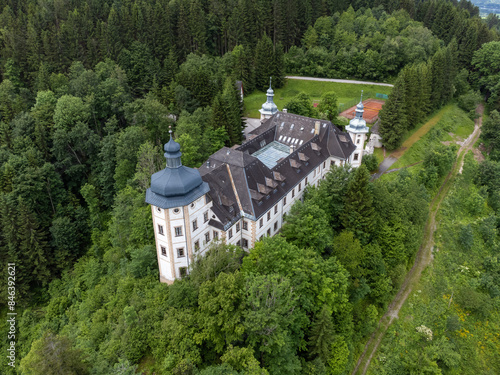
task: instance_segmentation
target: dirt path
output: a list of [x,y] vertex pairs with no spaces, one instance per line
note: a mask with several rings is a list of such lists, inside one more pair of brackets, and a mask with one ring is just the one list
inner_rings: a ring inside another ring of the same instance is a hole
[[351,375],[359,373],[363,375],[366,374],[372,359],[376,352],[388,328],[398,316],[400,310],[413,288],[419,280],[422,272],[430,263],[432,259],[433,239],[434,233],[436,229],[436,215],[443,200],[451,186],[450,179],[462,170],[465,154],[472,149],[480,134],[480,128],[482,124],[482,116],[484,108],[481,104],[476,111],[481,115],[475,122],[475,128],[473,132],[464,142],[457,153],[457,158],[453,166],[430,205],[430,213],[426,224],[423,243],[418,252],[413,266],[406,276],[404,281],[398,292],[389,306],[385,315],[381,318],[377,329],[370,338]]
[[379,166],[378,172],[371,177],[372,181],[379,178],[388,171],[391,166],[397,162],[400,157],[404,155],[407,150],[408,150],[419,140],[433,127],[437,124],[447,110],[449,110],[450,106],[444,106],[439,112],[423,125],[413,134],[407,139],[405,141],[401,147],[394,151],[387,157],[385,155],[385,148],[384,151],[384,159]]

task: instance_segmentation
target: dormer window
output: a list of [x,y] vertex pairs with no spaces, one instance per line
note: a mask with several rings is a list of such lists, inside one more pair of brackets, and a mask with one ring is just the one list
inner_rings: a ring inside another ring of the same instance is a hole
[[260,146],[263,147],[266,145],[266,141],[264,140],[263,139],[260,143]]

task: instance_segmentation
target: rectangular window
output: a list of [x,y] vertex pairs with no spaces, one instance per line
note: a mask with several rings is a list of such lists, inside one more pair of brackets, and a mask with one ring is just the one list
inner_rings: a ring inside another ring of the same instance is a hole
[[264,236],[262,236],[264,235],[260,236],[259,241],[262,241]]
[[247,239],[243,239],[242,241],[243,243],[242,247],[247,248],[248,248],[248,241]]
[[214,240],[217,240],[218,238],[218,231],[213,231],[213,236]]
[[245,221],[243,221],[243,228],[244,230],[248,230],[248,223]]
[[274,214],[277,214],[278,212],[278,207],[279,206],[275,205],[274,210]]
[[208,243],[210,240],[210,232],[206,232],[208,233],[205,233],[205,243]]
[[316,175],[316,168],[313,173],[313,179]]
[[271,213],[272,212],[268,211],[267,216],[267,217],[268,222],[271,218]]
[[359,144],[360,143],[360,139],[357,139],[356,143]]
[[299,183],[298,190],[300,193],[301,189],[301,183]]
[[354,154],[354,160],[357,161],[358,159],[358,154]]
[[178,226],[180,227],[176,227],[174,228],[175,232],[175,236],[178,237],[182,236],[182,227]]
[[197,241],[195,241],[194,245],[194,249],[195,251],[199,251],[200,249],[200,244],[198,239]]
[[167,252],[165,247],[164,246],[160,246],[161,248],[161,255],[166,256],[167,256]]
[[308,178],[306,177],[305,181],[305,185],[309,184],[308,183]]
[[158,225],[158,231],[160,235],[164,235],[163,225],[162,227],[162,225]]
[[267,231],[267,235],[270,236],[271,236],[271,231],[270,227]]
[[236,226],[236,232],[237,234],[240,230],[240,223],[237,223]]
[[205,223],[209,220],[208,217],[208,211],[204,213],[204,223]]
[[187,274],[187,268],[185,267],[181,267],[180,266],[179,271],[181,277],[185,277]]
[[295,194],[294,188],[292,191],[292,198],[294,198]]
[[231,229],[229,229],[228,234],[228,238],[231,239],[233,235],[233,230]]
[[198,228],[197,219],[195,219],[192,223],[193,228],[193,232],[197,230]]
[[327,167],[326,166],[326,160],[323,164],[323,168]]
[[276,232],[278,228],[278,222],[277,220],[274,224],[274,231]]
[[178,248],[177,251],[177,257],[180,258],[185,256],[184,252],[184,248]]
[[259,228],[262,228],[263,226],[263,219],[261,218],[259,222]]
[[287,202],[287,197],[285,196],[283,200],[283,206],[285,206]]

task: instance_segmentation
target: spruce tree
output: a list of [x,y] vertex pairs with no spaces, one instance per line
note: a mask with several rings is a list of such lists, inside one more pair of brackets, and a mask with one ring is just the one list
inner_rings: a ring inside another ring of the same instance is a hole
[[435,109],[440,108],[443,103],[444,90],[445,86],[444,77],[444,70],[446,69],[444,52],[440,48],[431,59],[431,66],[432,88],[431,101]]
[[327,306],[323,306],[320,312],[316,315],[313,323],[311,329],[309,344],[310,348],[309,354],[313,357],[316,356],[321,360],[323,364],[326,364],[331,355],[332,344],[335,340],[335,332],[332,320],[331,312],[328,310]]
[[48,256],[50,256],[46,233],[39,225],[34,214],[28,210],[20,199],[18,208],[19,212],[18,219],[18,230],[19,252],[27,257],[27,265],[29,265],[29,270],[27,270],[32,276],[33,280],[42,285],[46,285],[50,280],[50,276]]
[[283,46],[281,43],[277,43],[274,49],[273,60],[273,75],[272,73],[273,81],[273,88],[279,88],[283,87],[285,82],[284,65],[284,55]]
[[400,146],[407,127],[407,123],[406,116],[403,105],[404,95],[404,81],[398,78],[389,97],[380,113],[380,132],[384,146],[389,150],[393,150]]
[[244,128],[241,97],[232,78],[228,78],[225,83],[222,98],[222,102],[225,108],[225,117],[227,118],[226,129],[232,145],[240,143],[242,139],[242,132]]
[[269,77],[273,75],[274,69],[273,63],[274,59],[273,44],[270,38],[265,34],[264,35],[257,44],[256,48],[255,57],[255,76],[256,88],[260,90],[265,91],[269,86]]
[[374,232],[375,222],[375,213],[373,205],[373,196],[369,186],[370,174],[364,165],[362,165],[354,171],[354,176],[348,186],[345,198],[345,204],[341,216],[341,220],[344,228],[354,233],[356,237],[364,244],[368,243],[370,238]]

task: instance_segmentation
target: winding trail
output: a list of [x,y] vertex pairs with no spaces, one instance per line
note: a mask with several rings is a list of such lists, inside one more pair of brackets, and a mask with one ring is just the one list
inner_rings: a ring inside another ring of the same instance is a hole
[[418,252],[413,266],[406,276],[404,281],[385,314],[380,320],[377,328],[368,341],[351,375],[359,374],[364,375],[367,371],[374,356],[388,328],[392,323],[394,319],[398,317],[399,312],[413,288],[419,281],[422,271],[429,265],[432,260],[433,239],[436,228],[436,216],[440,206],[450,187],[452,178],[462,171],[465,156],[469,150],[471,150],[479,137],[482,123],[482,117],[485,106],[481,105],[475,111],[481,115],[475,122],[475,128],[473,132],[463,143],[457,153],[457,158],[453,166],[430,205],[430,213],[426,225],[424,233],[424,240]]

